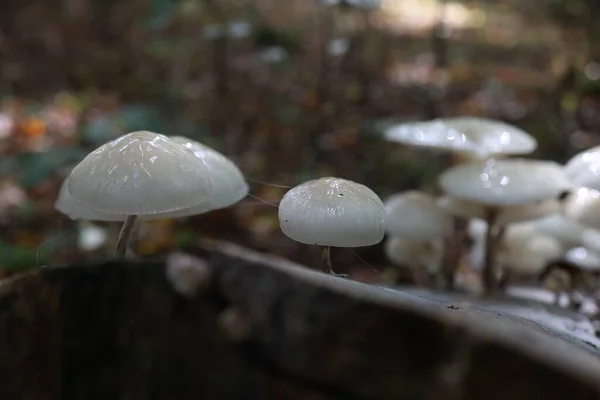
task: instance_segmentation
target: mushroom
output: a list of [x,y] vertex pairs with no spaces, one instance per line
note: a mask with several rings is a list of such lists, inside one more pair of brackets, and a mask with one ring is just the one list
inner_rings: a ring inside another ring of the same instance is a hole
[[564,211],[566,216],[588,227],[600,229],[600,191],[588,188],[579,188],[570,195],[566,202]]
[[485,162],[459,165],[446,171],[440,176],[439,183],[445,192],[456,199],[465,200],[484,206],[487,226],[485,253],[485,262],[483,274],[485,287],[488,292],[494,291],[497,287],[497,281],[495,273],[495,255],[497,251],[498,241],[502,234],[503,228],[498,222],[503,209],[521,205],[534,204],[556,198],[564,191],[572,187],[559,164],[553,162],[519,159],[511,159],[499,160],[491,159]]
[[[549,199],[530,204],[510,206],[503,207],[499,212],[497,219],[498,224],[504,226],[508,224],[513,223],[535,220],[559,212],[561,208],[561,204],[559,200],[555,199]],[[450,196],[444,196],[438,199],[438,206],[451,214],[467,218],[485,219],[486,211],[486,206],[480,203],[472,201],[454,198]]]
[[[482,161],[492,156],[500,157],[506,155],[527,154],[533,152],[537,146],[537,141],[531,136],[522,130],[512,125],[499,121],[475,117],[459,117],[440,119],[422,122],[399,124],[389,128],[383,133],[386,140],[400,143],[411,146],[423,147],[451,152],[456,163],[473,162]],[[461,240],[465,236],[467,227],[467,219],[456,214],[453,224],[453,234],[447,237],[444,247],[444,271],[455,271],[462,253],[456,250],[461,248]]]
[[214,149],[188,138],[180,136],[171,136],[170,139],[182,145],[191,151],[198,158],[202,160],[209,170],[209,177],[211,184],[211,192],[207,204],[201,204],[198,208],[194,207],[190,209],[168,214],[173,217],[199,214],[211,210],[215,210],[228,207],[236,203],[246,197],[249,191],[249,187],[242,173],[236,165],[228,158]]
[[600,276],[600,258],[596,253],[585,247],[581,246],[570,248],[562,258],[549,265],[543,276],[546,280],[548,276],[559,272],[568,277],[568,285],[561,288],[562,292],[570,290],[569,299],[569,303],[572,308],[578,309],[581,302],[576,300],[581,297],[581,292],[578,295],[577,291],[591,293],[597,288],[598,279]]
[[600,190],[600,146],[596,146],[579,153],[570,159],[565,165],[565,172],[572,182],[580,186],[596,190]]
[[539,232],[552,236],[561,242],[567,248],[581,245],[585,237],[591,233],[592,229],[586,227],[582,224],[576,221],[562,213],[555,213],[534,221],[534,225]]
[[399,237],[389,236],[385,243],[384,251],[389,261],[393,264],[411,270],[412,278],[413,282],[421,283],[429,280],[429,276],[439,272],[442,259],[442,240],[416,240],[405,237]]
[[[452,216],[437,205],[435,198],[419,191],[408,191],[390,197],[384,203],[386,214],[386,232],[395,238],[395,247],[401,248],[398,238],[403,239],[406,249],[412,249],[417,253],[422,253],[433,247],[440,248],[440,257],[443,239],[452,232]],[[454,269],[444,270],[445,287],[452,288],[454,280]],[[440,271],[440,265],[436,265],[435,272]],[[430,267],[428,272],[433,273],[434,269]],[[442,262],[441,256],[438,261]],[[417,259],[413,260],[418,263]]]
[[[248,192],[248,186],[242,174],[235,164],[223,155],[216,151],[198,142],[179,136],[169,138],[182,145],[192,152],[196,157],[202,161],[206,168],[205,175],[209,178],[211,190],[208,200],[196,206],[168,212],[140,216],[132,229],[139,228],[139,221],[144,220],[184,217],[199,214],[218,209],[227,207],[237,202],[246,196]],[[59,211],[67,215],[72,219],[80,219],[102,221],[124,221],[128,218],[126,214],[116,214],[99,211],[86,207],[74,199],[68,191],[69,177],[62,184],[55,207]],[[136,235],[131,234],[134,238]]]
[[364,185],[340,178],[327,177],[308,181],[289,190],[283,197],[279,205],[279,224],[284,234],[294,240],[301,243],[323,246],[322,261],[324,271],[335,275],[332,269],[330,255],[330,247],[360,247],[374,245],[382,241],[385,233],[385,215],[384,206],[380,198],[370,189]]
[[410,146],[426,147],[454,152],[468,160],[486,159],[493,156],[529,154],[537,148],[537,141],[531,136],[522,130],[512,125],[499,121],[475,117],[455,117],[453,118],[437,119],[425,122],[407,123],[393,126],[384,131],[384,137],[389,141],[399,142]]
[[146,131],[137,131],[122,136],[103,145],[86,156],[71,172],[67,185],[69,194],[78,202],[85,207],[98,212],[126,216],[117,244],[116,252],[120,257],[125,254],[126,244],[137,217],[150,217],[199,206],[209,202],[211,191],[208,166],[190,151],[163,135]]
[[530,278],[539,277],[549,264],[562,256],[563,252],[563,248],[559,241],[551,236],[535,233],[525,241],[521,240],[509,240],[505,243],[504,252],[505,253],[503,282],[506,283],[515,277],[526,278]]

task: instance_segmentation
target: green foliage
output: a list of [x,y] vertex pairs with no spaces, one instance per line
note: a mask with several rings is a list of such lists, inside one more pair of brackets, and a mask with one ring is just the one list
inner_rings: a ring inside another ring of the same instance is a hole
[[18,181],[23,188],[28,189],[32,188],[42,183],[51,177],[56,170],[62,166],[77,162],[84,158],[86,154],[85,150],[74,148],[58,148],[41,153],[23,153],[4,160],[0,161],[0,174],[13,174],[17,176]]
[[151,30],[161,30],[166,28],[172,20],[177,10],[178,0],[151,0],[150,10],[151,10],[150,14],[146,21],[146,26]]
[[34,250],[20,246],[10,244],[0,240],[0,264],[5,271],[9,273],[23,271],[29,269],[36,268],[42,265],[48,257],[50,253],[56,250],[56,244],[44,245],[38,249]]

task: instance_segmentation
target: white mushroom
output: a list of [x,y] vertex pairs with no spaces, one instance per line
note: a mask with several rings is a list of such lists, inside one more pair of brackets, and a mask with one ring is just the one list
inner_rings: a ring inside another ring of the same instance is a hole
[[69,181],[67,177],[61,185],[57,199],[55,203],[55,209],[64,214],[73,220],[105,221],[116,221],[123,222],[127,217],[125,214],[113,214],[95,210],[87,207],[75,200],[70,194],[68,190],[68,185]]
[[68,192],[78,202],[87,208],[104,213],[127,216],[117,244],[117,254],[124,255],[128,237],[138,216],[149,216],[179,211],[207,203],[210,197],[211,189],[207,166],[190,151],[163,135],[145,131],[136,131],[120,137],[103,145],[86,156],[72,171],[68,179]]
[[570,159],[565,166],[565,171],[568,177],[577,185],[597,190],[600,190],[600,146],[597,146],[579,153]]
[[207,204],[170,214],[171,217],[194,215],[209,211],[228,207],[247,196],[249,189],[243,175],[236,165],[229,159],[222,154],[211,148],[191,139],[180,136],[171,136],[170,139],[182,145],[193,152],[195,156],[202,160],[208,169],[208,174],[211,184],[211,192]]
[[[409,191],[392,196],[384,202],[386,213],[386,230],[392,236],[405,239],[407,248],[412,248],[417,253],[426,251],[425,249],[440,244],[440,257],[436,257],[442,265],[438,265],[437,270],[441,270],[446,288],[452,288],[454,281],[455,263],[451,263],[451,257],[441,257],[443,240],[452,234],[453,222],[452,216],[436,204],[436,199],[422,192],[416,191]],[[454,255],[460,252],[460,247],[447,254]],[[415,264],[420,264],[418,260],[414,259]]]
[[[534,220],[559,212],[561,208],[561,203],[556,199],[550,199],[530,204],[510,206],[503,207],[499,212],[497,218],[497,224],[502,225],[519,222]],[[486,206],[480,203],[472,201],[454,198],[450,196],[444,196],[438,200],[438,205],[453,215],[469,218],[485,219]]]
[[565,255],[565,260],[579,267],[584,270],[600,272],[600,256],[594,252],[582,246],[578,246],[570,249]]
[[332,177],[326,177],[309,181],[293,188],[286,193],[279,204],[279,223],[284,234],[294,240],[301,243],[323,246],[323,262],[325,271],[333,273],[330,260],[330,247],[355,247],[370,246],[381,242],[385,233],[385,213],[382,201],[372,190],[365,186],[351,181]]
[[430,240],[426,241],[420,240],[412,240],[405,237],[397,237],[391,236],[386,240],[384,249],[386,256],[393,264],[410,268],[421,269],[426,271],[430,274],[438,273],[441,264],[442,254],[442,240]]
[[522,241],[510,241],[505,249],[506,255],[504,268],[507,273],[530,277],[540,275],[551,261],[559,260],[563,253],[563,248],[558,240],[548,235],[534,234],[528,240]]
[[588,227],[600,229],[600,192],[594,189],[584,188],[579,188],[570,195],[565,205],[565,214],[570,218]]
[[580,223],[570,218],[562,213],[556,213],[540,219],[539,219],[534,222],[536,229],[540,232],[552,236],[561,242],[564,246],[569,247],[578,246],[582,243],[584,236],[589,229]]
[[434,198],[422,192],[416,191],[407,191],[407,192],[396,194],[385,200],[384,204],[386,215],[386,231],[393,236],[416,240],[421,240],[425,241],[435,239],[439,239],[450,233],[452,220],[450,215],[437,205]]
[[563,192],[571,188],[571,184],[558,164],[551,162],[520,159],[513,159],[497,160],[491,159],[485,162],[459,165],[448,170],[441,175],[439,181],[440,185],[445,192],[456,199],[465,200],[479,204],[485,207],[485,219],[488,225],[485,256],[484,281],[488,291],[494,290],[497,284],[495,272],[495,253],[503,227],[498,224],[498,217],[501,213],[503,208],[537,203],[557,198]]
[[454,117],[423,122],[409,123],[392,126],[384,134],[387,140],[414,146],[425,147],[461,153],[470,159],[485,159],[492,156],[526,154],[533,152],[537,146],[537,141],[531,136],[517,127],[498,121],[474,117]]

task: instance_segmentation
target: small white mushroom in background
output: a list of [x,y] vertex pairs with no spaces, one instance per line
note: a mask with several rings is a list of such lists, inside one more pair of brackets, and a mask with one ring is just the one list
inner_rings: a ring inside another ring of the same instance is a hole
[[542,233],[552,236],[558,240],[567,248],[581,245],[586,232],[591,231],[591,230],[580,223],[570,218],[562,213],[556,213],[537,220],[534,223],[537,230]]
[[504,263],[503,267],[505,275],[504,275],[506,282],[516,277],[529,278],[538,278],[550,263],[561,258],[563,254],[564,250],[559,241],[549,235],[535,234],[525,241],[510,240],[505,245],[504,251],[505,255]]
[[444,210],[437,205],[435,198],[425,193],[418,191],[408,191],[391,196],[383,202],[386,214],[386,231],[393,236],[425,241],[428,240],[441,238],[449,233],[451,228],[451,216]]
[[538,203],[558,198],[560,194],[572,187],[564,173],[561,166],[554,162],[519,159],[503,159],[497,160],[491,159],[485,162],[459,165],[451,168],[441,175],[439,181],[441,188],[449,195],[454,198],[479,204],[485,208],[485,219],[487,223],[484,270],[483,274],[485,287],[488,292],[494,291],[497,287],[495,258],[498,246],[504,227],[498,223],[498,219],[505,207],[512,207]]
[[[500,121],[476,117],[462,116],[461,117],[445,118],[421,122],[405,123],[392,126],[384,132],[384,138],[389,141],[403,144],[409,146],[426,148],[448,152],[453,155],[455,164],[474,162],[481,162],[493,156],[497,158],[507,155],[518,155],[532,153],[537,147],[537,141],[533,137],[517,127]],[[462,249],[462,240],[466,234],[467,224],[466,217],[456,212],[453,223],[453,233],[446,238],[444,246],[444,265],[452,266],[443,269],[456,269],[459,261],[462,256],[462,251],[456,249]]]
[[[497,248],[496,263],[501,266],[507,264],[509,249],[521,247],[535,236],[537,232],[533,223],[529,222],[521,222],[512,224],[506,227],[504,234],[500,237]],[[480,219],[471,219],[469,225],[469,235],[474,242],[469,251],[469,260],[472,267],[479,270],[483,270],[485,265],[485,247],[486,235],[488,230],[486,221]],[[501,275],[497,270],[496,276],[500,277]]]
[[421,272],[425,272],[428,275],[438,274],[442,258],[442,253],[443,245],[441,240],[415,240],[404,237],[397,237],[391,236],[386,239],[384,249],[385,255],[392,264],[402,267],[414,269],[415,273],[412,277],[417,281],[421,281]]
[[596,146],[579,153],[570,159],[565,165],[565,172],[571,181],[576,185],[591,189],[600,190],[600,146]]
[[[433,252],[427,262],[429,273],[436,273],[440,271],[442,260],[441,250],[443,246],[443,239],[452,232],[452,217],[436,204],[435,198],[420,191],[409,191],[396,194],[387,199],[384,203],[386,214],[386,230],[389,235],[394,238],[391,242],[397,248],[396,253],[399,259],[401,253],[409,254],[413,252],[416,258],[412,261],[407,259],[403,265],[419,269],[422,260],[430,249],[439,248],[440,252]],[[444,277],[446,287],[452,287],[454,280],[454,268],[446,268]],[[437,259],[438,263],[434,270],[430,264],[432,259]]]
[[572,248],[564,254],[562,258],[550,265],[542,278],[546,279],[552,274],[561,274],[565,276],[563,285],[558,288],[563,292],[568,292],[568,305],[580,312],[589,313],[594,313],[597,308],[594,301],[592,301],[590,295],[595,295],[594,291],[596,290],[600,273],[600,256],[588,249],[582,246]]
[[580,279],[575,279],[574,284],[578,286],[585,291],[590,291],[596,288],[598,279],[600,276],[600,256],[591,250],[582,246],[571,248],[565,255],[564,260],[579,268],[581,270]]
[[598,229],[600,229],[600,192],[594,189],[584,188],[579,188],[570,195],[566,202],[564,212],[567,217],[587,227]]
[[[529,204],[511,206],[507,206],[500,209],[497,218],[497,224],[504,226],[513,223],[535,220],[559,212],[561,208],[561,204],[559,200],[555,199],[551,199]],[[480,203],[471,201],[454,198],[450,196],[442,196],[438,201],[438,205],[449,213],[455,215],[467,218],[485,219],[486,214],[486,206]]]
[[452,118],[438,119],[423,122],[407,123],[392,126],[383,133],[386,140],[397,142],[407,145],[449,151],[457,154],[469,160],[483,160],[493,156],[497,158],[504,155],[520,155],[532,153],[537,147],[537,141],[531,136],[522,130],[512,125],[499,121],[475,117],[456,117]]
[[279,222],[282,232],[287,236],[300,243],[323,246],[323,271],[333,274],[330,257],[330,247],[360,247],[374,245],[382,241],[385,233],[385,213],[384,206],[380,198],[370,189],[364,185],[340,178],[326,177],[306,182],[289,190],[283,197],[279,205]]
[[171,285],[174,290],[181,295],[192,299],[203,286],[207,285],[210,279],[210,270],[208,265],[205,260],[183,253],[175,253],[168,256],[166,262],[165,275],[166,279]]

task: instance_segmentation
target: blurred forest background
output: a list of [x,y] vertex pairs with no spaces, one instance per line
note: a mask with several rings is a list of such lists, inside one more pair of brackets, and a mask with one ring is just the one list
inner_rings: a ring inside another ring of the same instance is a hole
[[[257,182],[256,180],[289,187],[318,176],[334,175],[367,184],[383,198],[397,190],[434,187],[436,174],[450,162],[436,154],[384,142],[380,133],[389,123],[457,115],[474,115],[500,119],[520,126],[538,139],[540,146],[534,155],[562,162],[579,150],[600,144],[600,2],[595,0],[454,0],[27,0],[4,0],[0,18],[0,276],[49,263],[63,263],[103,256],[113,248],[117,224],[73,222],[53,209],[58,189],[72,166],[98,145],[130,131],[143,129],[194,138],[230,156],[251,181],[252,196],[233,207],[194,218],[146,223],[142,226],[139,254],[156,255],[180,246],[193,246],[200,237],[225,239],[317,266],[320,250],[298,244],[280,233],[275,206],[287,189]],[[337,272],[386,264],[381,246],[332,253]]]

